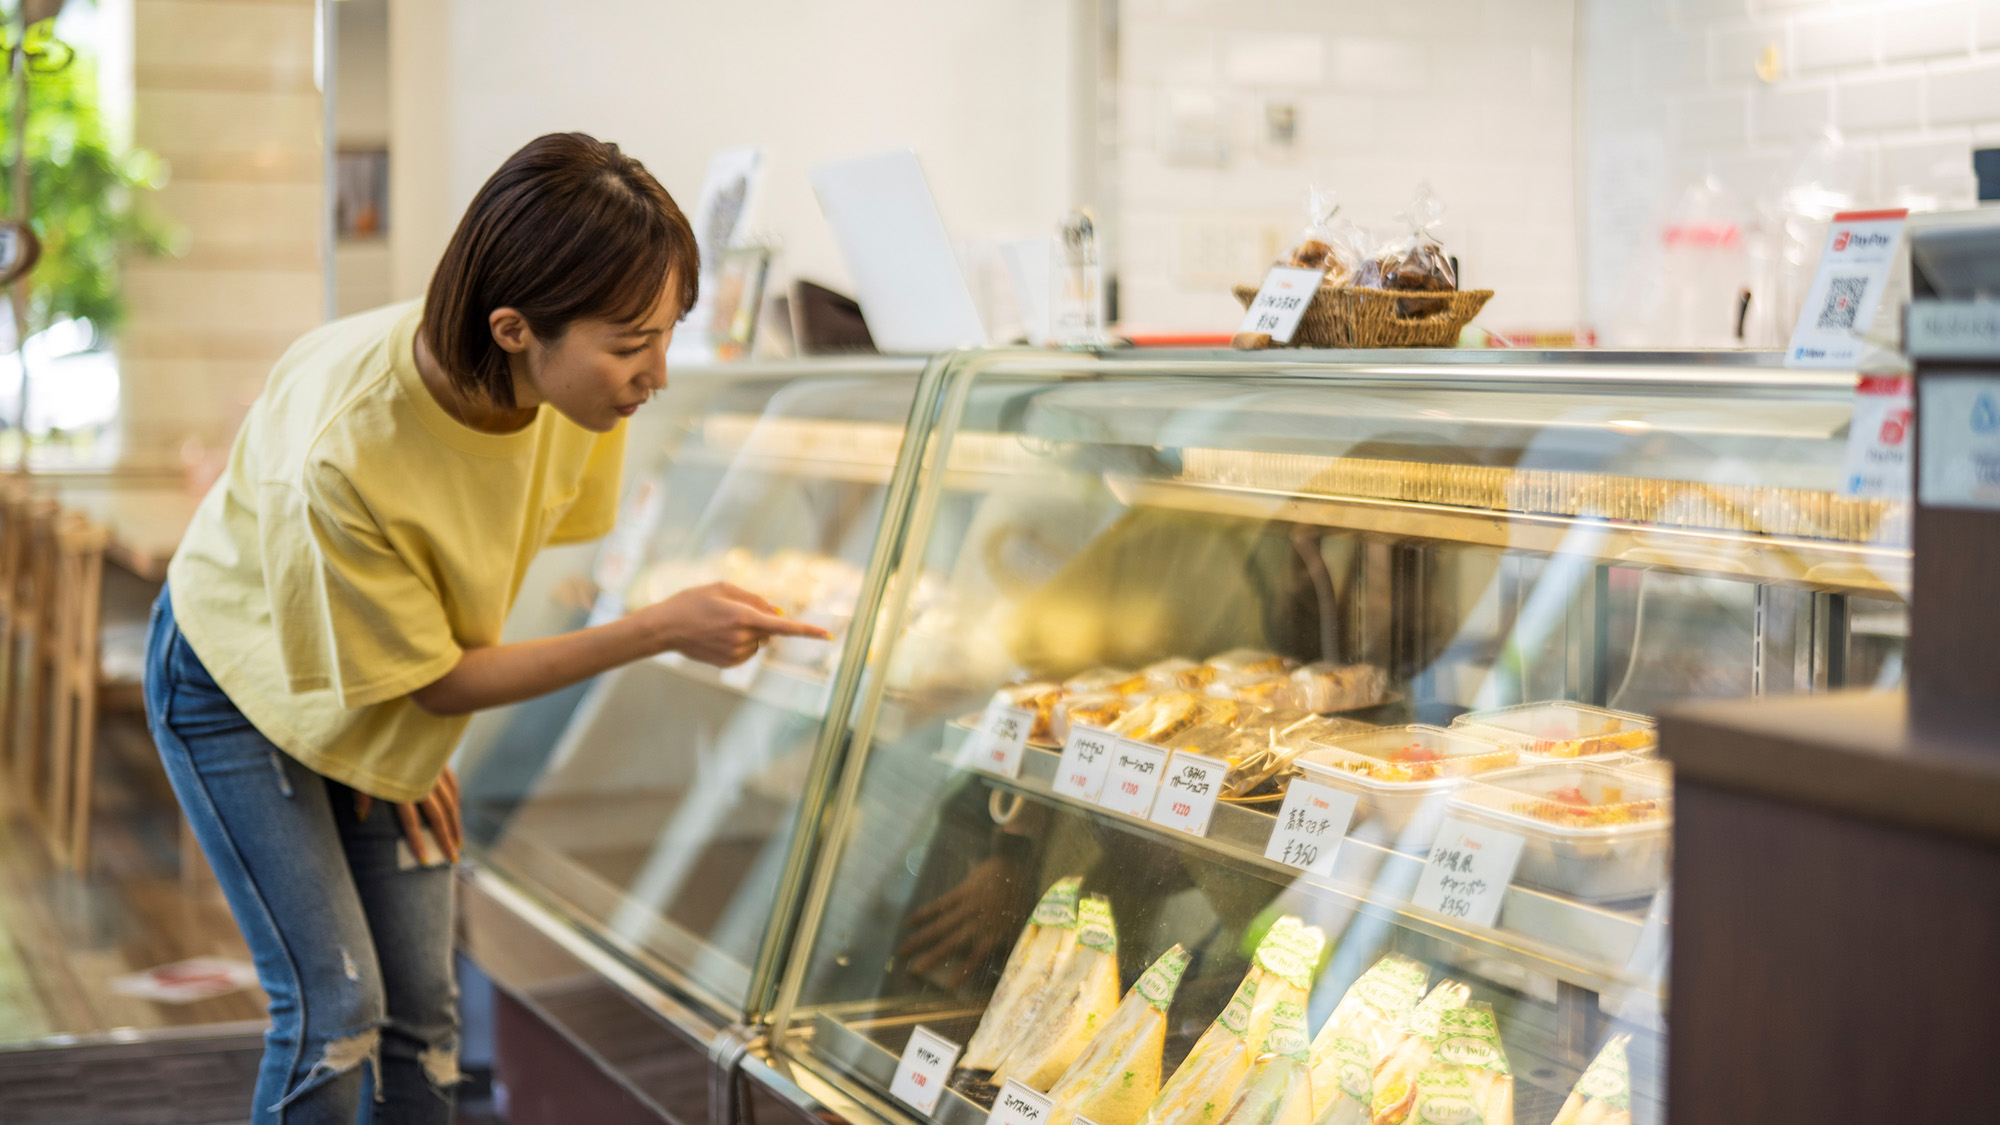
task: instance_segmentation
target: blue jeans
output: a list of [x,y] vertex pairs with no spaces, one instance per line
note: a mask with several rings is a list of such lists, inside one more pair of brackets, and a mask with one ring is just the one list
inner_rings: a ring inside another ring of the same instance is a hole
[[453,878],[449,865],[418,866],[402,836],[391,805],[377,800],[365,818],[356,818],[354,790],[312,771],[262,736],[212,678],[178,629],[165,591],[154,607],[146,659],[145,690],[149,721],[170,781],[251,950],[271,1017],[250,1120],[256,1125],[354,1125],[365,1103],[376,1125],[448,1125],[452,1118],[458,1039],[457,991],[453,973]]

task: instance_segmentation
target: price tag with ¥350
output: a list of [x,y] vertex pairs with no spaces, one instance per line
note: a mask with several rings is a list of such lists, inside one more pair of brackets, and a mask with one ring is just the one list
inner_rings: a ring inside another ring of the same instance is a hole
[[928,1116],[934,1111],[961,1047],[918,1025],[913,1031],[909,1042],[898,1066],[891,1087],[891,1093]]
[[978,727],[965,741],[959,760],[960,766],[1012,778],[1019,778],[1025,744],[1033,725],[1033,714],[1025,709],[1010,706],[997,698],[983,714]]
[[1178,750],[1169,761],[1150,818],[1153,822],[1198,836],[1205,836],[1216,801],[1220,794],[1228,768],[1226,762]]
[[1331,874],[1337,849],[1348,828],[1357,803],[1357,794],[1296,777],[1289,786],[1265,852],[1268,859],[1324,876]]
[[1413,901],[1416,906],[1483,928],[1493,927],[1525,842],[1520,835],[1447,817],[1441,826],[1419,878]]
[[1324,270],[1278,266],[1271,269],[1248,309],[1238,334],[1268,335],[1275,344],[1289,343],[1325,276]]
[[1164,749],[1120,738],[1112,750],[1110,763],[1098,802],[1101,807],[1143,818],[1151,812],[1168,755]]
[[1088,801],[1096,801],[1102,791],[1115,749],[1120,740],[1102,729],[1081,724],[1072,724],[1058,768],[1053,787],[1056,792]]
[[1052,1106],[1050,1099],[1010,1077],[1006,1081],[994,1102],[987,1125],[1046,1125],[1051,1116]]

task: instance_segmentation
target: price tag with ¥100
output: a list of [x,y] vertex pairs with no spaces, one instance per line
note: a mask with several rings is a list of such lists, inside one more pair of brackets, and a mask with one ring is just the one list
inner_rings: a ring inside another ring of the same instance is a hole
[[1295,778],[1288,788],[1265,852],[1265,858],[1323,876],[1331,874],[1338,847],[1350,824],[1357,802],[1357,794],[1301,778]]
[[1033,714],[1025,709],[1010,706],[996,699],[984,712],[977,728],[967,737],[958,760],[961,766],[1011,778],[1019,778],[1024,748],[1033,723]]
[[1153,822],[1197,836],[1205,836],[1228,769],[1226,762],[1179,750],[1169,760],[1150,818]]
[[1119,739],[1112,751],[1109,767],[1098,801],[1101,807],[1143,818],[1151,812],[1161,781],[1161,776],[1168,756],[1166,750],[1130,740]]
[[1493,927],[1525,843],[1520,835],[1447,817],[1439,830],[1419,878],[1413,900],[1418,907],[1483,928]]
[[1073,723],[1059,764],[1053,786],[1055,792],[1088,801],[1096,801],[1102,791],[1115,749],[1120,739],[1099,728]]
[[920,1025],[914,1029],[892,1080],[891,1093],[925,1114],[932,1114],[938,1102],[961,1047]]

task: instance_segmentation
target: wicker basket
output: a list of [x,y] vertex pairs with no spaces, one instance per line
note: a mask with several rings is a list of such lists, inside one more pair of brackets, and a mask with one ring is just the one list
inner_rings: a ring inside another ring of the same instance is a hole
[[[1291,346],[1335,348],[1454,347],[1462,330],[1480,311],[1494,293],[1490,290],[1461,290],[1444,293],[1384,290],[1322,284],[1300,321]],[[1409,317],[1397,315],[1398,300],[1419,299],[1441,301],[1444,307],[1435,313]],[[1256,297],[1257,286],[1236,286],[1233,292],[1246,309]]]

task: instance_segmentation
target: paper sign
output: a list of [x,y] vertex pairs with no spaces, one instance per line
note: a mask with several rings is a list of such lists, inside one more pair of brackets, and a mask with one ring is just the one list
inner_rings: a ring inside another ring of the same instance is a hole
[[932,1113],[945,1087],[948,1076],[961,1050],[960,1046],[945,1039],[920,1025],[914,1028],[911,1037],[895,1073],[891,1088],[892,1094],[927,1115]]
[[1164,772],[1164,780],[1150,817],[1153,822],[1197,836],[1205,836],[1216,801],[1220,794],[1228,769],[1227,762],[1179,750],[1173,754]]
[[1099,800],[1101,807],[1139,817],[1147,817],[1151,810],[1160,784],[1162,771],[1168,755],[1163,749],[1120,738],[1112,753],[1109,767]]
[[1295,777],[1290,785],[1265,852],[1265,858],[1323,876],[1331,874],[1337,849],[1349,826],[1358,801],[1355,793]]
[[1924,505],[1947,508],[2000,510],[2000,377],[1986,376],[1929,377],[1921,394],[1919,425],[1923,434],[1923,448],[1919,473],[1920,500]]
[[760,648],[750,659],[734,666],[722,670],[719,678],[723,685],[737,691],[748,693],[760,672],[764,661],[764,650]]
[[1864,375],[1857,384],[1844,463],[1843,490],[1846,495],[1907,501],[1911,486],[1911,456],[1914,446],[1913,378],[1905,375]]
[[1905,210],[1839,213],[1832,220],[1816,273],[1785,355],[1787,367],[1851,368],[1859,361],[1863,336],[1874,319],[1902,242],[1907,215]]
[[1052,1103],[1047,1097],[1011,1078],[1004,1083],[989,1115],[988,1125],[1044,1125],[1050,1118]]
[[1116,745],[1121,740],[1101,729],[1081,724],[1073,724],[1052,786],[1057,793],[1095,802],[1101,793]]
[[1022,764],[1023,750],[1033,722],[1033,715],[1027,710],[1006,705],[1004,701],[996,699],[986,710],[977,729],[965,741],[959,760],[961,767],[976,769],[1010,778],[1018,778]]
[[1250,305],[1238,333],[1268,334],[1275,343],[1289,343],[1295,334],[1300,321],[1324,278],[1324,270],[1284,267],[1274,267],[1269,272],[1257,295]]
[[1493,926],[1523,849],[1523,838],[1515,834],[1446,817],[1428,856],[1412,901],[1418,907],[1489,929]]

